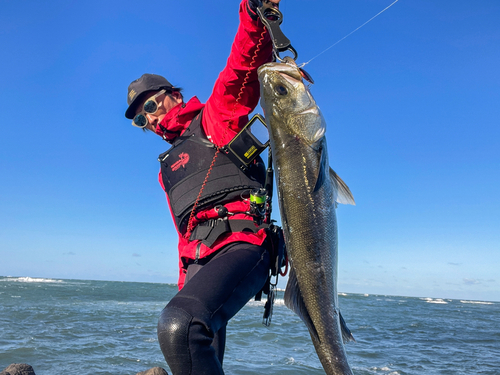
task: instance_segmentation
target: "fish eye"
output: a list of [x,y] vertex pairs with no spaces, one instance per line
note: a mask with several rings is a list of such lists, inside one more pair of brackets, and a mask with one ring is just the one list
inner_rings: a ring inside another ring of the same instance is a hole
[[288,93],[287,89],[283,86],[282,85],[278,85],[277,87],[276,85],[275,91],[280,95],[287,95]]

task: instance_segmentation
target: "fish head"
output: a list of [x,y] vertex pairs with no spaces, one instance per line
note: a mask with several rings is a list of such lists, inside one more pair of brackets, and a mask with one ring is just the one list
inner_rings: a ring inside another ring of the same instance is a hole
[[324,136],[326,129],[326,124],[320,110],[306,85],[303,80],[303,76],[300,69],[293,60],[282,63],[275,62],[262,65],[258,70],[258,74],[261,90],[261,105],[264,111],[265,117],[271,132],[278,131],[281,133],[285,132],[289,135],[302,140],[309,145],[313,145]]

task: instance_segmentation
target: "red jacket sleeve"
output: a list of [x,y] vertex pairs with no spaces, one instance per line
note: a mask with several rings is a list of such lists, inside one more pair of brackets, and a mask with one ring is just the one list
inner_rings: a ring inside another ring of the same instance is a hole
[[234,136],[248,121],[248,116],[254,109],[258,103],[260,95],[260,89],[256,70],[263,64],[271,60],[272,52],[272,44],[268,33],[260,20],[253,21],[247,10],[247,0],[243,0],[240,5],[239,15],[240,22],[226,66],[217,79],[212,93],[205,106],[202,125],[207,135],[212,142],[220,146],[227,144]]

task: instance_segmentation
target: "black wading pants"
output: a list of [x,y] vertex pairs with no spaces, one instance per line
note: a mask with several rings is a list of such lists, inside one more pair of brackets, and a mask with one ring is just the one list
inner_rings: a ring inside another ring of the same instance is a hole
[[172,299],[162,311],[158,324],[158,337],[161,349],[173,375],[223,375],[222,366],[225,343],[225,331],[227,323],[248,301],[260,291],[268,277],[269,269],[269,256],[267,248],[246,243],[238,242],[226,246],[207,259],[203,259],[197,264],[189,265],[184,287]]

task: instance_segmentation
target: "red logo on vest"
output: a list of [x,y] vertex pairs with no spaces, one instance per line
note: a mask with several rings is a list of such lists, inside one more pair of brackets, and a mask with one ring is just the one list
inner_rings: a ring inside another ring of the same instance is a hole
[[186,167],[185,166],[189,161],[189,155],[186,153],[181,153],[179,156],[180,159],[171,166],[172,171],[175,171],[182,167]]

